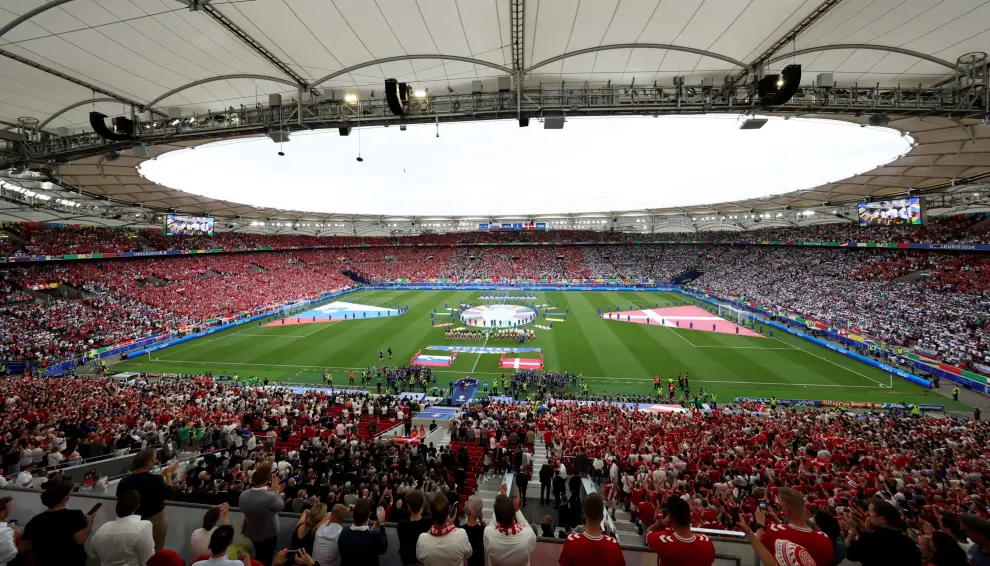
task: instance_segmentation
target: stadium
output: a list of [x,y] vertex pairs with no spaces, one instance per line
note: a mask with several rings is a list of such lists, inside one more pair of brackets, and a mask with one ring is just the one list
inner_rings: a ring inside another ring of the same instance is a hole
[[[237,558],[237,564],[644,564],[677,565],[990,564],[989,430],[981,415],[990,403],[990,4],[974,0],[781,0],[758,2],[719,0],[422,0],[129,0],[18,0],[0,6],[0,442],[0,564],[92,563],[209,564]],[[54,532],[47,510],[71,518],[71,532]],[[141,542],[124,542],[117,532],[141,527]]]

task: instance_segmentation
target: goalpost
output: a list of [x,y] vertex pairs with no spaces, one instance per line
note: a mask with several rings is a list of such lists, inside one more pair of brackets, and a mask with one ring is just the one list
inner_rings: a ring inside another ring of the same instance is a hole
[[749,312],[742,309],[719,303],[718,308],[718,316],[728,321],[736,324],[740,326],[745,326],[750,323],[753,319],[752,313]]

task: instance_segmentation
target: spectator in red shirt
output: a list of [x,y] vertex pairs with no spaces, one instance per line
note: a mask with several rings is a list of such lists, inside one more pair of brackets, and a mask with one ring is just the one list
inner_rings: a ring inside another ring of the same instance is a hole
[[658,556],[658,566],[711,566],[715,559],[715,550],[712,542],[707,535],[693,532],[691,528],[691,510],[689,504],[679,497],[671,497],[666,500],[666,515],[664,519],[653,524],[647,531],[647,544]]
[[583,505],[583,512],[586,522],[584,532],[568,535],[558,561],[559,566],[625,566],[625,558],[617,541],[613,538],[602,533],[601,525],[604,515],[604,502],[600,494],[592,493],[585,498]]
[[788,522],[766,525],[766,517],[761,508],[756,510],[755,517],[760,528],[757,532],[760,538],[760,542],[768,549],[774,549],[777,540],[785,540],[790,541],[804,548],[813,558],[817,566],[831,566],[834,552],[834,545],[824,532],[808,527],[809,519],[804,498],[798,491],[786,486],[780,488],[777,499],[781,506],[781,510]]

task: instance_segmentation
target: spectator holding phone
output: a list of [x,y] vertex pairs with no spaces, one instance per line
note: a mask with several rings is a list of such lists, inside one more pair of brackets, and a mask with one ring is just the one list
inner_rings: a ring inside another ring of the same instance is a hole
[[84,544],[91,532],[93,519],[97,508],[86,514],[79,510],[65,509],[73,487],[72,481],[58,482],[44,491],[41,496],[41,502],[48,509],[32,518],[25,527],[22,543],[26,543],[21,550],[32,550],[34,563],[38,565],[85,566],[87,559]]

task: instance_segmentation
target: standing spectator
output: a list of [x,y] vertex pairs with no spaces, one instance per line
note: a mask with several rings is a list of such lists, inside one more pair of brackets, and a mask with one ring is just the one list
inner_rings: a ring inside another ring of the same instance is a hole
[[[647,544],[658,556],[658,564],[665,566],[711,566],[715,559],[715,551],[713,543],[707,535],[693,532],[691,528],[691,508],[681,497],[669,497],[666,502],[666,515],[662,521],[657,521],[647,529]],[[645,521],[650,520],[645,517],[640,517]]]
[[520,469],[516,475],[516,483],[518,487],[517,493],[520,495],[522,508],[526,506],[526,499],[528,483],[529,480],[527,471]]
[[368,499],[359,499],[353,510],[353,525],[341,533],[338,539],[338,545],[341,562],[341,566],[379,566],[379,557],[387,552],[388,542],[384,526],[385,514],[384,510],[379,512],[374,523],[369,526],[371,504]]
[[973,566],[990,566],[990,522],[976,515],[963,515],[959,521],[962,529],[968,537],[974,544],[968,549],[968,554]]
[[548,505],[552,495],[552,491],[553,470],[549,463],[550,462],[544,462],[539,471],[539,478],[541,486],[540,497],[541,505]]
[[599,493],[591,493],[585,499],[583,506],[583,511],[585,518],[585,531],[581,533],[574,533],[569,535],[566,540],[558,562],[559,566],[625,566],[625,558],[617,541],[611,537],[603,534],[601,524],[604,517],[604,501]]
[[416,557],[426,566],[462,566],[473,553],[473,549],[467,535],[466,531],[459,529],[453,524],[451,514],[452,508],[445,497],[434,497],[431,506],[431,513],[433,524],[429,531],[420,535],[416,548]]
[[396,527],[399,543],[399,555],[403,564],[415,564],[420,561],[417,557],[417,546],[420,536],[431,529],[431,520],[422,517],[423,508],[425,501],[424,493],[418,489],[405,493],[405,498],[410,515],[408,519],[399,520]]
[[91,548],[103,566],[144,566],[155,552],[152,524],[135,514],[140,504],[140,497],[137,491],[132,489],[117,493],[116,514],[118,519],[103,524],[92,537]]
[[880,499],[873,499],[869,507],[869,526],[865,525],[849,516],[846,521],[852,524],[846,539],[848,561],[861,563],[865,566],[880,566],[890,564],[896,564],[900,566],[921,566],[921,554],[915,542],[901,531],[901,517],[896,507]]
[[17,555],[17,548],[15,542],[15,538],[19,535],[16,525],[7,522],[7,518],[12,510],[13,502],[12,496],[0,497],[0,566],[5,566],[14,560]]
[[493,507],[496,524],[487,526],[484,532],[484,546],[489,566],[529,566],[531,556],[536,544],[536,533],[528,524],[520,509],[520,499],[518,492],[514,502],[505,493],[506,487],[503,483],[502,492],[496,497]]
[[321,503],[309,509],[302,512],[293,533],[290,549],[305,549],[306,553],[312,555],[316,531],[323,524],[324,520],[328,518],[326,505]]
[[249,555],[242,551],[238,551],[237,560],[228,560],[228,549],[233,541],[235,532],[233,527],[228,525],[222,525],[215,530],[210,539],[210,559],[196,562],[191,566],[251,566],[251,559]]
[[209,545],[213,533],[219,525],[225,525],[229,524],[229,505],[224,503],[219,506],[209,509],[204,516],[202,527],[193,531],[190,538],[190,555],[196,557],[210,553]]
[[745,521],[740,521],[738,526],[743,532],[753,548],[760,563],[764,566],[818,566],[805,548],[785,539],[776,539],[773,552],[764,545]]
[[273,479],[271,467],[266,464],[256,468],[252,477],[252,488],[242,493],[239,499],[239,506],[244,516],[242,532],[253,543],[257,560],[265,566],[271,566],[275,551],[279,530],[278,515],[284,508],[284,501],[280,495],[281,485],[278,481]]
[[329,516],[329,520],[317,529],[313,547],[312,558],[322,566],[340,566],[341,560],[338,545],[338,540],[343,530],[343,523],[347,516],[347,508],[341,504],[336,504],[332,509]]
[[469,497],[465,507],[465,513],[467,518],[465,526],[460,527],[465,530],[472,547],[472,553],[467,563],[467,566],[485,566],[484,532],[485,526],[483,519],[483,502],[481,498],[475,494]]
[[172,474],[177,470],[177,462],[171,465],[160,474],[154,474],[150,471],[156,460],[156,452],[152,449],[145,449],[138,453],[133,459],[134,473],[122,479],[118,485],[118,491],[136,490],[140,499],[138,510],[140,518],[151,522],[153,529],[153,536],[155,547],[159,549],[164,548],[168,525],[168,520],[165,502],[172,494]]
[[48,509],[32,518],[24,528],[23,542],[28,542],[34,556],[34,563],[38,565],[85,566],[87,558],[84,543],[91,533],[93,515],[84,515],[82,511],[65,509],[65,506],[70,496],[73,486],[70,481],[56,483],[41,494],[41,502]]
[[760,528],[757,532],[763,545],[768,549],[775,548],[775,540],[782,539],[790,541],[804,548],[814,559],[817,566],[831,566],[834,553],[834,546],[832,542],[824,532],[810,528],[804,496],[795,490],[785,486],[780,489],[778,499],[788,523],[766,525],[766,516],[760,508],[755,511],[755,519]]

